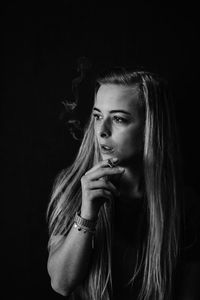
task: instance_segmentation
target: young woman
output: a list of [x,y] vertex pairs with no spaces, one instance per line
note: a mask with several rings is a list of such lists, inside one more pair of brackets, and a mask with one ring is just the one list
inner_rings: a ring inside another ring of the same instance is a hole
[[74,163],[67,169],[62,171],[56,179],[48,209],[50,235],[48,269],[53,289],[59,293],[72,299],[93,300],[108,299],[150,299],[157,300],[171,299],[174,290],[179,240],[180,210],[179,203],[180,199],[178,175],[176,171],[177,159],[175,145],[177,144],[175,135],[176,129],[167,84],[162,78],[149,72],[120,69],[107,72],[96,81],[95,96],[93,111],[84,135],[80,149]]

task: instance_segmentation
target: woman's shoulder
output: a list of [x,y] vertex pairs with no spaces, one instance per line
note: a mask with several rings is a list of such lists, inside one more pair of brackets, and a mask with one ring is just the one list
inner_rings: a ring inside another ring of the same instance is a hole
[[196,260],[200,260],[200,200],[198,192],[193,187],[187,186],[185,186],[183,192],[182,209],[181,236],[181,255],[183,259],[189,261]]

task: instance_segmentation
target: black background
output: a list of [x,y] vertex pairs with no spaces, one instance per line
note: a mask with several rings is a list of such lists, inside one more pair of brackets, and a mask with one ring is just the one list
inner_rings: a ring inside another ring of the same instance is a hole
[[[170,83],[174,97],[182,151],[184,180],[185,184],[190,185],[198,192],[199,150],[199,98],[198,89],[199,85],[198,58],[198,9],[192,4],[170,5],[163,2],[152,2],[136,4],[132,1],[132,5],[125,2],[118,3],[90,1],[58,1],[51,4],[43,2],[14,3],[8,2],[2,8],[1,26],[2,32],[1,36],[3,53],[2,65],[3,75],[1,120],[3,124],[2,144],[3,178],[3,211],[2,215],[3,231],[1,247],[4,251],[1,257],[3,268],[1,272],[5,281],[1,292],[6,291],[2,299],[34,299],[38,297],[49,299],[62,298],[52,291],[46,268],[47,256],[47,227],[45,215],[53,181],[57,173],[72,162],[79,145],[68,132],[65,124],[61,119],[63,108],[62,101],[64,97],[71,97],[71,81],[77,76],[76,63],[78,58],[84,56],[89,57],[94,67],[105,64],[129,64],[133,66],[143,66],[164,76]],[[83,93],[80,99],[84,102],[82,115],[88,115],[90,99],[86,97],[88,86],[86,82],[82,87]]]

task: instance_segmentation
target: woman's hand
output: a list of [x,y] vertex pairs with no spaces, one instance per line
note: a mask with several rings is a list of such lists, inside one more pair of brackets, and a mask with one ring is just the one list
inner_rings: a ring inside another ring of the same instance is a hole
[[[115,186],[107,179],[113,176],[119,175],[124,172],[124,168],[116,166],[110,167],[108,160],[104,160],[99,163],[92,168],[87,172],[85,174],[81,179],[82,191],[82,197],[81,216],[86,219],[95,219],[98,217],[98,213],[100,208],[104,202],[113,199],[113,196],[119,196],[119,192]],[[114,159],[111,161],[115,162],[118,160]]]

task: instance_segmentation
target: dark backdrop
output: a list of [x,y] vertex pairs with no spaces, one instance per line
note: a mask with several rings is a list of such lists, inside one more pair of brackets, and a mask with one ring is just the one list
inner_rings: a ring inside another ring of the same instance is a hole
[[[54,178],[59,171],[71,163],[80,143],[73,139],[67,130],[65,123],[61,117],[63,110],[62,99],[71,97],[71,82],[77,75],[76,62],[79,57],[86,56],[91,60],[94,69],[102,64],[129,64],[133,66],[141,66],[160,73],[170,82],[175,101],[176,114],[179,128],[183,161],[184,181],[198,192],[199,148],[199,124],[198,95],[197,91],[199,83],[197,61],[199,55],[197,47],[199,37],[197,30],[197,7],[191,6],[152,3],[144,4],[121,5],[125,3],[108,5],[95,1],[86,2],[58,1],[53,4],[29,2],[29,4],[9,3],[2,8],[1,27],[3,31],[1,36],[3,52],[2,66],[3,74],[2,78],[3,88],[1,119],[3,124],[2,144],[3,186],[3,234],[1,238],[3,253],[1,260],[4,267],[1,272],[5,281],[3,288],[5,293],[2,299],[34,299],[38,297],[49,299],[61,298],[51,290],[49,278],[46,270],[47,252],[47,227],[45,215]],[[81,100],[84,104],[83,115],[88,115],[90,99],[87,83],[82,85]]]

